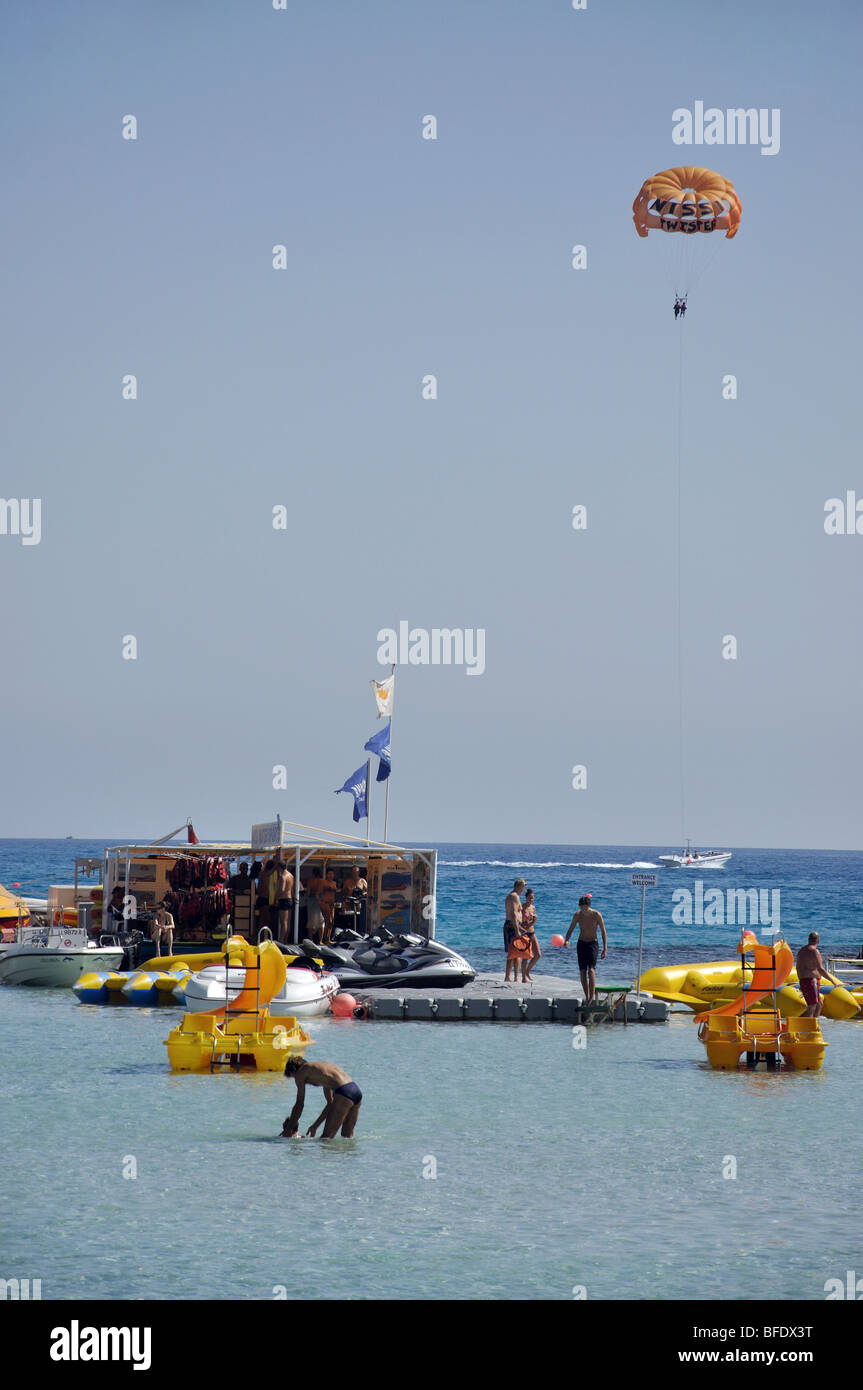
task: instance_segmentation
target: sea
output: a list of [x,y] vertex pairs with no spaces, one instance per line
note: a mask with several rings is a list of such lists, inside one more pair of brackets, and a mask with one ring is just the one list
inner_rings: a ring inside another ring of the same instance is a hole
[[[863,1022],[824,1022],[827,1056],[820,1073],[718,1073],[707,1067],[691,1016],[675,1013],[667,1024],[593,1027],[583,1047],[564,1025],[308,1020],[313,1055],[338,1062],[360,1083],[365,1099],[354,1139],[326,1141],[277,1137],[296,1091],[281,1075],[172,1075],[163,1044],[179,1010],[81,1007],[70,990],[0,989],[0,1155],[8,1199],[0,1209],[0,1277],[40,1280],[43,1299],[468,1300],[822,1300],[829,1281],[863,1268],[863,1227],[854,1193],[862,1157]],[[863,941],[863,854],[737,849],[724,870],[668,871],[657,866],[662,847],[442,844],[438,848],[437,934],[483,971],[502,969],[503,902],[517,876],[535,889],[543,957],[534,974],[575,974],[574,954],[549,945],[552,933],[565,932],[580,896],[589,891],[607,926],[610,950],[599,980],[635,977],[642,895],[631,874],[656,871],[657,886],[645,889],[644,965],[731,958],[743,924],[762,934],[778,924],[795,949],[816,929],[826,953],[857,955]],[[51,883],[70,882],[73,858],[103,853],[101,840],[2,840],[0,883],[42,897]],[[758,907],[779,920],[740,923],[741,890],[756,889]]]

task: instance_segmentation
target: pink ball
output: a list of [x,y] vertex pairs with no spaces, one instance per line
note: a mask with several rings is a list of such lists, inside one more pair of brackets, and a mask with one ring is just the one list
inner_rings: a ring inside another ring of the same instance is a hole
[[334,996],[331,1006],[333,1014],[337,1017],[352,1017],[354,1011],[357,1006],[357,1001],[353,996],[347,993],[340,993]]
[[552,935],[551,940],[551,946],[560,947],[564,946],[565,942],[564,936],[558,933]]

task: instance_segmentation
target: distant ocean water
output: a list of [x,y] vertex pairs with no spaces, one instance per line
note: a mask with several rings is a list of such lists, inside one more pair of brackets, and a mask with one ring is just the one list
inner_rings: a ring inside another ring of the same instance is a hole
[[[641,892],[630,884],[632,872],[646,870],[656,872],[657,886],[646,890],[644,954],[645,965],[733,957],[740,933],[739,900],[729,899],[728,890],[757,889],[769,911],[778,902],[781,929],[795,950],[813,929],[821,933],[823,950],[856,955],[863,943],[863,852],[739,849],[724,845],[708,846],[734,852],[725,869],[669,870],[659,866],[658,855],[674,851],[674,846],[439,844],[437,932],[441,939],[463,951],[478,968],[500,968],[504,900],[516,877],[523,877],[536,894],[539,938],[545,953],[541,967],[559,974],[574,974],[575,962],[569,953],[548,946],[552,933],[565,932],[582,894],[591,892],[593,905],[602,913],[608,931],[610,952],[603,969],[610,976],[625,976],[636,972]],[[692,896],[692,916],[696,916],[696,884],[700,882],[706,899],[712,890],[721,889],[723,926],[707,920],[686,925],[674,922],[675,891],[688,890]],[[728,922],[730,906],[737,921]]]
[[[553,930],[571,915],[581,894],[590,891],[605,917],[618,923],[624,942],[630,927],[636,922],[641,893],[630,886],[629,873],[639,870],[656,871],[658,886],[648,892],[648,908],[658,941],[682,939],[671,919],[672,891],[701,879],[706,887],[780,889],[783,912],[798,931],[816,913],[826,929],[863,933],[863,852],[744,849],[732,849],[733,856],[725,869],[664,870],[658,863],[659,856],[674,850],[669,846],[591,846],[439,844],[439,913],[447,913],[454,902],[463,905],[463,894],[470,893],[477,901],[477,910],[482,912],[481,899],[495,914],[495,921],[502,908],[494,899],[511,888],[513,876],[523,876],[545,902],[546,916]],[[691,939],[703,938],[709,929],[693,931]],[[726,934],[713,927],[714,939],[722,941]]]

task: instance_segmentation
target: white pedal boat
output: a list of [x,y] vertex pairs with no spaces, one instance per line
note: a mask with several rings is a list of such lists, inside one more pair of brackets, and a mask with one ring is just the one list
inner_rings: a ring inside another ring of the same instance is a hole
[[[339,990],[340,982],[335,974],[296,967],[287,967],[285,985],[269,1004],[271,1013],[305,1018],[329,1013],[332,999]],[[226,1001],[226,975],[229,1001],[235,999],[243,988],[246,971],[241,967],[229,967],[226,972],[225,965],[215,964],[188,976],[184,986],[184,1003],[188,1012],[204,1012],[223,1007]]]

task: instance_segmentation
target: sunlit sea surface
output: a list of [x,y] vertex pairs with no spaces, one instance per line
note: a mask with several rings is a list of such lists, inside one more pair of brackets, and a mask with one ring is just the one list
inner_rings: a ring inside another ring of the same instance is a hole
[[[0,1145],[7,1198],[0,1211],[0,1277],[41,1279],[43,1299],[147,1299],[334,1298],[568,1299],[583,1285],[589,1299],[823,1299],[825,1281],[863,1268],[863,1227],[856,1198],[861,1161],[863,1023],[824,1022],[829,1051],[821,1073],[712,1073],[687,1015],[663,1025],[595,1028],[581,1051],[564,1025],[308,1021],[316,1055],[340,1062],[366,1094],[354,1140],[288,1141],[276,1137],[296,1091],[281,1076],[171,1076],[162,1044],[179,1011],[81,1007],[69,990],[0,989],[3,1116]],[[633,973],[640,895],[629,884],[630,865],[652,863],[661,850],[450,845],[440,848],[437,932],[482,968],[499,969],[502,899],[519,871],[536,888],[542,941],[566,925],[580,892],[592,891],[610,929],[609,979]],[[861,855],[737,851],[729,869],[704,875],[705,885],[781,888],[782,925],[793,945],[815,925],[829,948],[857,952],[861,939]],[[738,929],[672,926],[671,894],[685,879],[659,870],[659,885],[648,891],[646,962],[731,956]],[[43,895],[49,882],[69,881],[72,856],[102,850],[95,842],[2,841],[0,882]],[[575,966],[568,953],[547,949],[542,964],[561,975]],[[308,1120],[321,1108],[309,1095]]]

